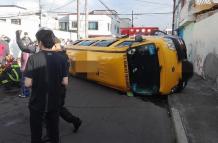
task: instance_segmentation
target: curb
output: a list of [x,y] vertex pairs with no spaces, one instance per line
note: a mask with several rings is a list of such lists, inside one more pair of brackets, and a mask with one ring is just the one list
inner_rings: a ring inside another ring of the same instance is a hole
[[174,108],[170,108],[170,110],[173,122],[174,129],[176,137],[176,143],[189,143],[188,140],[188,139],[186,135],[185,128],[184,128],[180,114],[178,110]]

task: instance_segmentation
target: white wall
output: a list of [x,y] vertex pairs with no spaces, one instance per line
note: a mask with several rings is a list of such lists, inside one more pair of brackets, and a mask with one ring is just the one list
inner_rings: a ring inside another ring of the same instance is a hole
[[211,79],[218,82],[218,27],[217,29],[218,21],[218,12],[217,12],[211,16],[208,17],[195,23],[192,23],[186,26],[184,30],[184,39],[186,43],[188,51],[188,58],[192,61],[194,65],[194,69],[196,73],[204,77],[205,78]]
[[77,40],[77,34],[72,32],[68,32],[56,30],[53,30],[53,31],[56,36],[56,37],[67,40],[68,39],[73,40],[73,41]]
[[[45,27],[52,29],[54,29],[58,30],[59,28],[59,21],[55,19],[55,16],[49,15],[46,14],[45,18],[43,15],[42,18],[42,26]],[[36,20],[39,21],[38,19],[39,19],[38,15]]]
[[[116,35],[118,34],[115,30],[114,28],[116,24],[119,28],[120,27],[119,24],[116,19],[112,19],[112,18],[106,15],[89,15],[88,17],[88,21],[98,22],[98,30],[88,30],[88,35]],[[84,32],[85,34],[85,15],[81,15],[80,18],[80,31],[81,35],[79,36],[85,37]],[[69,21],[70,21],[69,25],[69,29],[71,30],[76,30],[76,28],[74,29],[72,27],[72,21],[76,21],[77,20],[77,16],[75,15],[70,15]],[[108,23],[110,27],[109,28],[108,30]]]
[[[112,35],[116,35],[115,36],[119,35],[120,31],[120,22],[119,17],[115,16],[111,18],[112,23],[111,21],[112,25],[111,23],[111,29]],[[116,29],[119,28],[118,30]]]
[[[196,9],[193,5],[194,0],[187,0],[186,3],[182,9],[181,4],[181,2],[177,9],[175,13],[175,29],[179,28],[183,29],[183,37],[185,41],[187,47],[188,55],[188,59],[193,62],[194,68],[194,72],[206,79],[209,79],[215,83],[218,89],[218,70],[217,65],[218,67],[218,30],[217,26],[218,24],[218,10],[214,10],[209,12],[205,12],[201,14],[196,14],[197,10]],[[177,4],[180,0],[175,0]],[[204,9],[200,9],[201,12]]]

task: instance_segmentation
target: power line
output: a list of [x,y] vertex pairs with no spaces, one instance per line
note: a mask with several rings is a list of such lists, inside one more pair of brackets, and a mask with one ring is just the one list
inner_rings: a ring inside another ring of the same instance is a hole
[[172,14],[172,12],[153,12],[149,13],[140,13],[126,14],[116,14],[119,15],[165,15]]
[[110,10],[110,9],[105,3],[100,0],[98,0],[109,12]]
[[[133,13],[133,15],[140,15],[138,16],[143,15],[165,15],[172,14],[172,12],[149,12],[151,13],[147,12],[149,13]],[[132,13],[108,13],[106,14],[90,14],[93,15],[132,15]],[[77,14],[75,13],[64,12],[58,11],[60,12],[56,11],[49,11],[47,12],[53,13],[57,13],[62,14],[60,13],[65,14],[70,14],[68,15],[73,14]],[[83,14],[82,12],[81,14]]]
[[[11,18],[21,16],[28,16],[35,15],[39,15],[39,12],[29,12],[27,13],[22,13],[11,15],[7,15],[1,16],[0,14],[0,18]],[[172,14],[172,12],[154,12],[152,13],[133,13],[133,14],[133,15],[139,16],[148,15],[165,15]],[[132,14],[132,13],[115,13],[117,14],[110,13],[112,14],[90,14],[93,15],[132,15]],[[61,13],[63,14],[67,14],[69,15],[74,14],[76,13],[63,12],[53,11],[49,11],[47,12],[61,14]]]
[[[101,0],[97,0],[106,8],[106,10],[111,13],[105,15],[133,15],[131,16],[138,15],[163,15],[172,14],[172,12],[158,12],[144,13],[138,13],[124,14],[112,13],[111,9]],[[137,0],[135,1],[139,1],[147,3],[152,4],[158,5],[156,4],[160,5],[169,6],[169,4],[164,3],[154,2],[143,0]]]
[[134,1],[142,2],[155,5],[161,5],[170,6],[170,4],[164,3],[154,2],[143,0],[136,0]]
[[51,11],[63,8],[76,1],[77,0],[71,0],[71,1],[59,7],[52,9]]
[[107,11],[109,13],[113,15],[112,11],[111,10],[102,0],[98,0],[105,8]]

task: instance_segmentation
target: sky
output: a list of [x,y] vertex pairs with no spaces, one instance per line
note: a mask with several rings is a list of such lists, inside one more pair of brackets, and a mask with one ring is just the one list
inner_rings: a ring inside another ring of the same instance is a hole
[[[131,14],[133,9],[133,13],[161,13],[172,12],[173,6],[173,0],[101,0],[101,1],[105,3],[109,9],[111,9],[115,10],[120,14]],[[161,15],[154,14],[138,15],[134,15],[134,26],[156,26],[160,28],[160,29],[171,28],[172,19],[172,15],[171,13],[169,14],[159,14]],[[76,12],[76,0],[41,0],[42,8],[46,10],[52,11],[71,12]],[[0,5],[9,5],[14,4],[27,8],[31,10],[38,10],[39,0],[1,0]],[[89,11],[97,9],[104,10],[105,10],[105,8],[99,1],[99,0],[88,0],[88,9]],[[84,0],[80,0],[80,11],[83,12],[84,10]],[[120,17],[125,18],[125,17],[130,18],[132,17],[128,15],[120,15]]]

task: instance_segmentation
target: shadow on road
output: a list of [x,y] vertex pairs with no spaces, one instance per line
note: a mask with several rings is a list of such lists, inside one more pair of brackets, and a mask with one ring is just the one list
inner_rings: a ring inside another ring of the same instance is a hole
[[149,96],[135,95],[135,97],[140,99],[146,102],[150,102],[162,108],[168,109],[168,96],[159,96],[155,95],[153,96]]
[[18,95],[20,92],[20,88],[19,87],[15,87],[9,88],[0,87],[0,92],[2,96],[5,95],[3,96],[7,96]]

